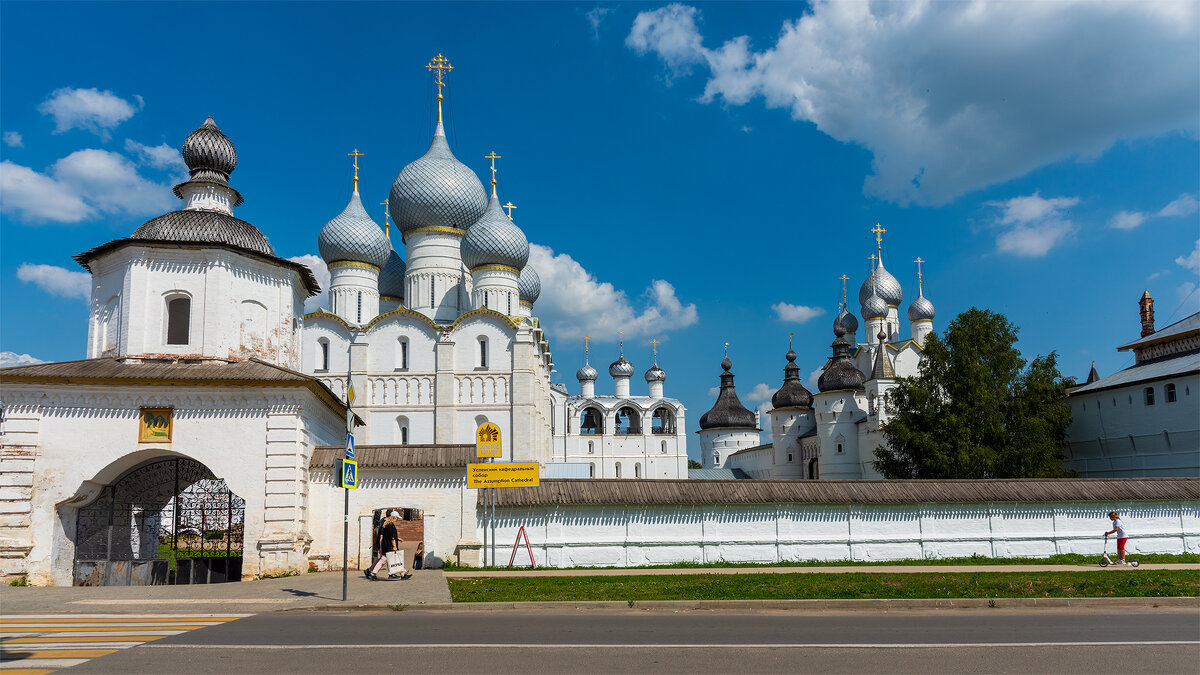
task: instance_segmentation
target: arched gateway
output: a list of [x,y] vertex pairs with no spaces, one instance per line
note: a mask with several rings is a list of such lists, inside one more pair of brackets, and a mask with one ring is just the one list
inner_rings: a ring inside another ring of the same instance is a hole
[[241,580],[245,502],[203,464],[190,458],[174,457],[144,462],[103,488],[96,499],[78,510],[75,533],[74,585],[147,585],[213,583]]

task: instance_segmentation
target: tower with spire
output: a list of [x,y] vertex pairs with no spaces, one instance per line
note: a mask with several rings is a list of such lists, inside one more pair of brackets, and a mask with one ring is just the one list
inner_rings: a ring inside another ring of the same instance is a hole
[[799,376],[800,368],[795,362],[797,355],[792,346],[792,334],[790,334],[782,384],[772,397],[772,409],[767,413],[771,424],[773,452],[773,468],[770,478],[787,479],[816,478],[816,461],[819,449],[816,436],[812,394],[802,383]]
[[725,355],[721,363],[720,385],[716,401],[711,409],[701,417],[699,435],[702,466],[707,469],[723,469],[732,454],[758,445],[760,431],[755,414],[743,406],[736,393],[732,363],[728,356],[728,343],[725,343]]
[[389,239],[365,210],[359,192],[358,158],[364,154],[356,149],[347,155],[353,157],[353,188],[348,202],[344,209],[324,226],[318,237],[318,250],[330,273],[330,298],[331,312],[350,324],[361,325],[368,323],[380,313],[380,281],[381,273],[394,254]]
[[516,316],[520,307],[520,277],[529,257],[529,244],[524,234],[504,211],[497,196],[496,160],[502,157],[493,151],[485,157],[491,161],[491,195],[484,213],[467,231],[462,241],[462,259],[471,276],[472,288],[472,303],[475,308],[487,308],[509,316]]

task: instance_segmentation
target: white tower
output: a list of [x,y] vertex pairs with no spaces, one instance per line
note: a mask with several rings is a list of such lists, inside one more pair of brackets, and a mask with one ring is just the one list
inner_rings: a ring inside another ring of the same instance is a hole
[[811,434],[815,425],[812,394],[804,387],[799,378],[799,367],[795,364],[796,355],[789,340],[789,349],[786,355],[787,363],[784,369],[785,378],[782,385],[772,397],[772,409],[767,413],[770,419],[774,452],[775,477],[792,479],[806,477],[807,461],[802,462],[800,439]]
[[702,416],[699,422],[700,430],[701,461],[704,468],[724,468],[729,455],[758,444],[760,430],[754,413],[746,409],[737,397],[734,384],[734,376],[731,370],[731,362],[726,355],[721,364],[722,369],[720,389],[717,400],[712,408]]
[[635,371],[634,365],[623,357],[623,330],[622,333],[622,339],[619,340],[620,352],[619,358],[609,365],[609,374],[613,377],[614,385],[614,396],[623,398],[630,396],[630,380]]
[[[883,300],[884,310],[882,323],[889,342],[899,339],[898,307],[903,302],[903,292],[898,280],[884,268],[882,253],[882,233],[887,231],[877,223],[871,231],[876,235],[877,251],[872,257],[872,268],[871,273],[861,286],[859,292],[859,301],[863,308],[863,319],[867,320],[866,303],[871,294],[876,294]],[[873,344],[877,339],[877,327],[867,322],[865,340],[869,344]]]
[[657,363],[657,345],[659,341],[655,339],[651,341],[653,348],[653,364],[651,368],[647,370],[644,376],[649,388],[649,397],[656,399],[660,399],[664,397],[664,384],[666,377],[665,371],[660,368]]
[[594,367],[590,366],[589,359],[589,338],[585,335],[585,365],[577,371],[576,376],[581,388],[581,396],[585,398],[591,398],[595,396],[595,382],[599,374]]
[[495,160],[501,157],[493,152],[486,157],[492,161],[491,197],[484,213],[467,231],[462,241],[462,260],[471,273],[473,307],[490,309],[509,316],[515,316],[520,307],[519,278],[529,256],[529,245],[524,234],[503,211],[497,197]]

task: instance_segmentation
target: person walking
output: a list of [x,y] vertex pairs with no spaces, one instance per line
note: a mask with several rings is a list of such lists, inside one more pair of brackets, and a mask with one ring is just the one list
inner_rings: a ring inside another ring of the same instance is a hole
[[398,536],[396,525],[400,520],[399,512],[392,510],[379,529],[377,537],[378,558],[365,574],[368,579],[377,580],[378,570],[388,563],[388,553],[395,553],[400,555],[401,578],[406,579],[410,576],[403,564],[402,553],[398,553],[400,549],[400,543],[405,541]]
[[1115,564],[1126,564],[1126,545],[1128,538],[1128,534],[1118,513],[1114,511],[1109,513],[1108,516],[1112,522],[1113,529],[1105,533],[1105,536],[1116,534],[1118,558]]

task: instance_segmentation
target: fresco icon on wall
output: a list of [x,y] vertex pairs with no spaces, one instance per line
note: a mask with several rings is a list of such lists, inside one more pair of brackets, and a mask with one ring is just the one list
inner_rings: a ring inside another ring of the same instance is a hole
[[173,415],[173,408],[142,408],[139,423],[139,442],[171,442]]

